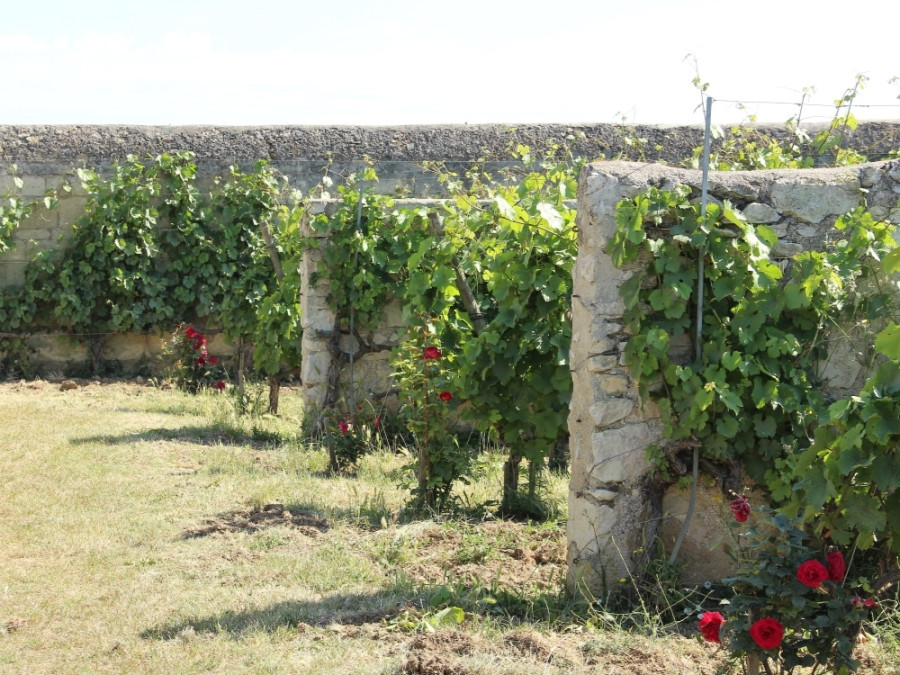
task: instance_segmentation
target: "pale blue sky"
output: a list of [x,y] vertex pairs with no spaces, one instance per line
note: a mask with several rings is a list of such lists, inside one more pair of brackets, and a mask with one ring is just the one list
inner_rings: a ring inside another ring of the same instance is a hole
[[[814,102],[828,104],[840,97],[859,71],[871,78],[858,103],[896,107],[858,109],[860,119],[900,119],[900,84],[888,82],[900,73],[894,31],[900,20],[900,2],[881,0],[841,7],[819,1],[539,0],[353,0],[310,2],[303,0],[101,0],[24,2],[6,2],[0,16],[0,124],[51,123],[193,124],[372,124],[585,122],[702,123],[688,52],[696,55],[701,74],[716,99],[799,101],[803,87],[815,87]],[[761,120],[783,121],[796,111],[791,106],[749,105]],[[728,103],[714,104],[715,123],[738,122],[744,114]],[[832,109],[809,107],[809,116],[830,119]]]

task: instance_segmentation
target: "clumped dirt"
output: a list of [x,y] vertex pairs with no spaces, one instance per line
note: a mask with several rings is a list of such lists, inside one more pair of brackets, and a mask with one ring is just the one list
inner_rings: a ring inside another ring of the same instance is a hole
[[504,587],[519,589],[533,587],[543,591],[558,587],[559,580],[565,572],[565,529],[548,530],[526,533],[521,523],[505,521],[490,521],[469,526],[462,530],[434,526],[418,538],[421,543],[417,550],[416,561],[403,566],[403,571],[415,582],[425,584],[439,584],[451,579],[488,584],[500,581]]
[[636,636],[623,639],[592,638],[591,634],[543,634],[532,630],[517,629],[497,639],[468,634],[459,630],[447,629],[435,633],[415,636],[407,645],[408,654],[399,671],[400,675],[442,675],[446,673],[527,673],[538,672],[547,674],[602,673],[609,675],[714,675],[725,671],[726,661],[724,652],[699,641],[677,636],[653,639]]
[[716,675],[723,672],[726,662],[725,654],[695,640],[674,637],[663,640],[642,639],[641,644],[623,649],[612,647],[607,650],[599,650],[585,649],[590,642],[583,646],[583,664],[588,667],[602,666],[603,672],[612,675],[660,675],[672,673],[681,673],[687,675]]
[[22,629],[25,623],[24,620],[14,617],[0,622],[0,634],[9,634],[17,632]]
[[402,675],[469,675],[472,671],[436,652],[413,652],[398,672]]
[[504,642],[518,652],[544,660],[550,655],[552,648],[548,641],[539,634],[531,631],[517,631],[505,636]]
[[281,504],[274,503],[247,511],[234,511],[217,518],[206,518],[202,527],[186,530],[181,537],[185,539],[201,537],[217,534],[236,532],[251,533],[276,525],[284,525],[294,528],[307,537],[316,537],[330,529],[330,523],[323,517],[313,512],[293,512],[287,509]]
[[437,633],[418,636],[410,643],[410,655],[399,671],[401,675],[468,675],[473,672],[459,662],[458,656],[472,654],[476,647],[476,640],[468,635],[452,631],[443,631]]
[[484,642],[479,637],[460,632],[447,630],[429,634],[418,635],[411,641],[409,648],[413,651],[428,651],[451,652],[458,655],[466,655],[474,653],[477,649],[484,649]]

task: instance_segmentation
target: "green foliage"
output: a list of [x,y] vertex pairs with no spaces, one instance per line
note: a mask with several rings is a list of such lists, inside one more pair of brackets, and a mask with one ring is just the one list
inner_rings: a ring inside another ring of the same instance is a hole
[[[690,201],[691,191],[681,186],[668,193],[654,188],[617,206],[617,230],[608,250],[618,266],[642,264],[621,288],[630,339],[624,355],[644,397],[657,399],[667,440],[699,440],[702,456],[714,462],[739,461],[780,510],[764,527],[752,530],[753,543],[735,580],[729,623],[733,653],[774,660],[786,672],[797,666],[826,665],[834,673],[856,669],[851,657],[855,630],[866,612],[851,600],[867,589],[864,578],[845,584],[831,580],[815,593],[795,578],[799,564],[826,556],[823,541],[846,550],[864,550],[878,544],[880,555],[900,552],[896,528],[900,525],[896,453],[900,432],[900,330],[889,318],[893,315],[896,272],[900,259],[890,224],[877,221],[862,206],[838,219],[835,226],[843,237],[823,252],[806,252],[794,257],[785,272],[768,258],[775,236],[767,227],[751,227],[731,204],[710,205],[706,219]],[[828,335],[852,324],[879,354],[879,363],[858,395],[829,403],[820,392],[817,372],[828,351]],[[759,646],[750,638],[749,626],[762,617],[776,618],[786,630],[777,652]],[[697,351],[678,352],[696,339],[698,266],[704,262],[701,342]],[[666,461],[666,454],[655,448],[651,455],[657,463]],[[863,329],[884,326],[876,335]]]
[[[371,185],[378,177],[370,166],[359,175],[352,175],[337,190],[339,196],[334,213],[321,213],[312,218],[310,226],[317,235],[328,237],[323,244],[321,239],[310,238],[307,245],[320,248],[321,257],[314,283],[321,275],[329,280],[328,302],[337,315],[340,329],[349,330],[350,307],[354,309],[355,329],[372,330],[377,323],[386,304],[392,299],[400,281],[404,280],[407,263],[424,231],[412,224],[414,213],[394,209],[394,198],[374,193]],[[360,223],[358,228],[360,181],[371,183],[363,192]]]
[[220,296],[217,311],[225,335],[234,342],[249,340],[258,333],[258,319],[262,303],[268,296],[274,303],[275,273],[261,227],[277,229],[276,222],[284,213],[280,203],[281,189],[278,178],[265,161],[259,160],[251,171],[246,173],[234,166],[230,167],[228,179],[215,185],[211,196],[209,220],[214,224],[214,244],[218,254],[216,278]]
[[[0,198],[0,254],[15,248],[14,235],[23,222],[29,218],[41,207],[50,210],[57,207],[59,202],[57,189],[47,190],[42,200],[29,201],[20,194],[24,182],[16,174],[17,169],[14,164],[10,170],[16,190],[5,192]],[[0,324],[6,331],[21,331],[31,327],[35,318],[36,307],[33,287],[28,283],[18,286],[12,286],[0,289]],[[31,377],[34,373],[30,360],[31,351],[21,338],[0,338],[0,371],[11,377],[16,376]],[[66,183],[62,189],[67,192],[70,188]]]
[[[453,195],[442,210],[443,230],[432,241],[429,256],[417,255],[410,262],[410,282],[406,289],[407,314],[427,313],[442,319],[441,343],[455,354],[455,391],[469,404],[463,414],[510,451],[510,474],[518,474],[518,458],[525,457],[536,467],[542,467],[556,440],[565,435],[571,388],[569,368],[571,273],[576,254],[575,213],[566,200],[574,197],[578,160],[550,156],[538,161],[527,146],[518,146],[515,154],[523,160],[524,172],[496,181],[476,168],[463,180],[451,173],[440,175]],[[517,476],[504,482],[504,503],[511,503],[517,491]],[[529,495],[534,498],[538,471],[530,470]],[[461,294],[466,287],[473,293],[475,308],[466,305]]]
[[274,228],[273,235],[283,271],[282,277],[270,281],[267,294],[258,305],[256,322],[252,339],[255,346],[253,356],[254,366],[268,376],[281,375],[283,366],[291,370],[301,365],[302,337],[300,299],[302,242],[299,223],[302,210],[296,206],[290,208],[282,204],[273,223]]
[[[198,227],[197,193],[192,183],[196,167],[189,152],[162,156],[146,166],[131,155],[125,163],[113,165],[111,178],[104,178],[92,170],[80,170],[79,175],[88,193],[86,212],[75,223],[71,237],[61,241],[61,247],[54,252],[39,258],[26,273],[27,285],[32,289],[44,317],[78,334],[154,330],[170,327],[196,307],[196,295],[185,293],[184,289],[199,288],[195,272],[182,283],[179,276],[168,271],[166,262],[175,259],[185,269],[193,269],[204,246],[193,243],[193,257],[180,244],[185,232]],[[163,234],[162,222],[170,223],[177,233]],[[204,281],[214,288],[212,269]]]
[[465,611],[455,606],[448,606],[441,609],[430,609],[424,612],[407,609],[390,619],[387,623],[388,630],[401,630],[407,632],[414,632],[435,633],[437,629],[454,627],[463,623],[465,619]]
[[890,546],[894,553],[900,553],[900,462],[896,450],[900,436],[900,363],[896,350],[896,325],[892,322],[876,337],[876,345],[884,360],[867,381],[858,395],[836,401],[822,412],[812,445],[796,459],[790,475],[798,511],[807,520],[815,524],[817,530],[843,545],[854,543],[865,549],[879,542]]
[[[471,403],[471,419],[488,420],[498,440],[517,454],[537,463],[543,462],[556,439],[565,433],[571,389],[568,354],[571,337],[570,306],[572,270],[576,253],[575,212],[564,201],[574,195],[574,174],[571,166],[549,165],[530,172],[515,185],[490,187],[483,193],[490,206],[483,208],[472,199],[459,195],[444,222],[465,226],[469,240],[475,243],[463,258],[463,268],[469,277],[480,282],[479,307],[488,320],[483,329],[460,344],[458,376],[461,396]],[[457,310],[453,318],[464,322],[468,318]]]
[[[338,188],[340,198],[334,211],[317,215],[310,224],[315,233],[329,237],[324,243],[308,242],[322,251],[319,272],[330,279],[328,302],[337,315],[336,331],[348,333],[351,306],[356,320],[354,340],[367,352],[381,347],[367,342],[362,332],[373,329],[386,303],[399,299],[406,319],[417,326],[419,317],[432,317],[436,343],[453,359],[448,391],[467,404],[464,415],[510,450],[512,458],[527,457],[536,468],[529,471],[530,493],[536,490],[538,472],[555,442],[565,435],[571,389],[567,358],[572,329],[568,315],[576,241],[573,210],[567,200],[574,198],[577,161],[551,156],[536,159],[525,145],[514,149],[525,170],[496,180],[476,164],[463,178],[432,165],[452,196],[437,212],[426,209],[397,209],[392,199],[364,191],[360,227],[356,225],[360,212],[358,180],[377,180],[371,168]],[[443,445],[447,468],[431,473],[425,482],[445,490],[466,471],[463,451]],[[394,358],[399,378],[410,378],[422,364],[416,347],[400,346]],[[412,390],[400,383],[401,396]]]
[[[786,136],[777,138],[755,127],[756,117],[749,116],[749,123],[731,127],[727,133],[715,126],[712,131],[717,141],[716,146],[710,156],[710,169],[721,171],[810,168],[814,166],[846,166],[865,162],[867,157],[847,147],[848,134],[857,128],[859,122],[851,112],[853,103],[869,78],[859,73],[852,84],[840,98],[834,101],[834,114],[828,125],[811,136],[802,126],[803,105],[810,90],[805,89],[796,114],[785,122]],[[693,148],[692,157],[685,163],[698,169],[703,152],[702,147]],[[710,83],[702,83],[698,74],[692,82],[703,95]]]
[[[42,199],[30,201],[24,198],[20,193],[24,183],[16,174],[18,168],[13,164],[8,171],[12,177],[15,190],[4,192],[0,197],[0,254],[4,253],[14,247],[13,235],[25,220],[32,216],[36,209],[42,206],[48,211],[57,207],[59,202],[58,190],[54,189],[48,189]],[[66,184],[62,189],[69,192],[70,187]]]
[[[819,360],[827,353],[826,333],[844,319],[863,313],[868,322],[884,315],[889,304],[873,301],[868,287],[877,274],[878,260],[894,245],[887,227],[860,209],[837,222],[848,236],[827,252],[805,252],[794,259],[789,279],[783,279],[781,268],[768,258],[775,235],[768,227],[752,227],[731,204],[711,205],[705,221],[684,187],[668,193],[653,189],[621,203],[617,210],[618,230],[609,248],[614,261],[621,266],[633,261],[643,252],[650,262],[622,286],[626,323],[633,336],[626,348],[625,357],[644,397],[653,396],[658,400],[667,438],[674,440],[696,439],[701,441],[705,458],[715,461],[740,459],[754,479],[767,485],[777,500],[789,499],[794,490],[788,477],[797,458],[810,444],[810,433],[826,404],[816,385]],[[690,345],[695,332],[698,261],[702,255],[705,265],[702,340],[699,359],[678,355],[675,344]]]
[[[26,268],[24,286],[5,290],[0,299],[0,316],[11,330],[33,327],[37,321],[50,328],[59,327],[92,344],[97,369],[104,335],[117,332],[169,331],[186,318],[204,316],[221,323],[225,335],[242,349],[255,339],[259,344],[260,368],[270,376],[279,375],[283,362],[293,369],[299,366],[301,337],[299,307],[300,208],[285,204],[282,180],[262,161],[246,172],[231,166],[227,180],[215,179],[211,193],[205,198],[196,186],[197,167],[191,152],[163,154],[146,162],[132,155],[103,175],[87,168],[77,171],[89,196],[85,211],[55,251],[40,253]],[[34,205],[11,198],[11,206],[0,211],[5,232],[30,214]],[[273,258],[286,255],[287,273],[276,279]],[[266,244],[264,230],[273,236],[271,252]],[[47,207],[55,205],[55,192],[45,198]],[[244,359],[238,359],[240,384]]]

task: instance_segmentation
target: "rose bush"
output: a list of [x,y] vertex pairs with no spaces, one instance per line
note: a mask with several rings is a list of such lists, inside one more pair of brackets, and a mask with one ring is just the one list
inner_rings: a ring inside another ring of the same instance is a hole
[[733,500],[730,505],[731,510],[736,520],[741,523],[746,522],[751,511],[748,501],[742,494]]
[[170,372],[178,388],[195,394],[203,389],[213,389],[219,392],[226,390],[227,372],[220,366],[218,357],[209,354],[207,337],[192,326],[181,325],[174,332],[166,351],[174,357],[174,362],[170,367]]
[[466,482],[473,464],[473,455],[467,448],[461,447],[451,428],[455,407],[451,403],[455,397],[450,390],[454,379],[456,354],[449,350],[444,351],[436,344],[441,321],[428,315],[414,318],[408,338],[393,351],[394,381],[399,390],[400,416],[414,440],[416,456],[415,462],[407,467],[408,475],[416,474],[411,506],[418,510],[445,510],[450,502],[453,485],[457,481]]
[[749,503],[742,497],[730,503],[734,519],[733,527],[742,529],[737,541],[742,543],[736,554],[740,566],[735,577],[723,580],[733,589],[733,596],[722,604],[722,612],[702,612],[697,626],[705,640],[725,643],[736,661],[755,660],[762,664],[767,673],[786,673],[797,667],[824,667],[827,672],[842,673],[855,671],[858,665],[852,656],[856,636],[870,609],[876,606],[869,583],[865,578],[849,576],[844,555],[804,529],[802,523],[767,509],[759,509],[753,526],[745,525],[750,512]]
[[373,404],[367,400],[364,404],[358,405],[353,413],[336,410],[327,410],[323,439],[329,451],[329,467],[332,472],[343,472],[354,468],[358,463],[360,458],[372,450],[387,443],[382,432],[382,415],[376,412]]
[[838,583],[842,582],[846,573],[846,564],[842,553],[838,551],[831,551],[826,557],[826,562],[828,574],[828,578],[832,581]]

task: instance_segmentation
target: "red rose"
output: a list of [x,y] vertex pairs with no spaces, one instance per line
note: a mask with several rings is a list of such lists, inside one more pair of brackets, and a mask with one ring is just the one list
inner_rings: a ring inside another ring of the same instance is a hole
[[196,359],[196,363],[198,366],[202,366],[206,363],[206,359],[202,356],[201,356]]
[[196,330],[192,327],[188,327],[185,332],[185,334],[186,338],[191,339],[192,339],[198,336],[198,334]]
[[701,615],[698,623],[699,629],[705,639],[711,642],[720,643],[720,630],[725,620],[719,612],[706,612]]
[[806,586],[813,588],[820,586],[822,582],[829,578],[829,572],[823,564],[815,560],[808,560],[800,565],[796,574],[798,580]]
[[213,366],[217,365],[218,363],[218,358],[214,356],[210,356],[208,359],[208,363]]
[[349,425],[346,421],[340,420],[337,424],[340,431],[342,435],[346,435],[348,433],[349,429]]
[[215,386],[215,388],[219,391],[223,391],[226,387],[226,383],[222,380],[218,380]]
[[447,402],[451,401],[453,399],[453,395],[450,392],[444,391],[440,393],[439,397],[442,401]]
[[744,496],[739,496],[731,502],[730,507],[734,516],[737,521],[742,523],[747,520],[751,510],[748,502]]
[[840,583],[843,579],[846,573],[846,565],[842,553],[838,551],[835,551],[828,554],[826,558],[826,562],[828,574],[828,578],[833,582]]
[[863,606],[868,608],[875,607],[878,603],[871,597],[864,600],[860,596],[855,596],[850,601],[852,606],[855,607]]
[[425,348],[422,355],[422,360],[431,360],[440,358],[442,356],[441,352],[438,347],[432,346]]
[[773,618],[765,617],[755,622],[749,629],[750,636],[759,647],[765,650],[777,648],[781,643],[784,632],[784,628],[780,622]]

